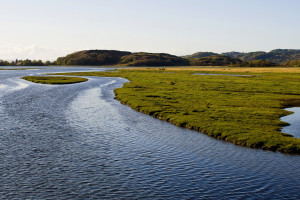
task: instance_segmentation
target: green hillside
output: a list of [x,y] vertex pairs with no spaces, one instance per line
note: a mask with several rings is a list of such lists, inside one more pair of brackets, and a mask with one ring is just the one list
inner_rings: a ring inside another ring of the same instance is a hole
[[149,53],[145,52],[133,53],[125,51],[109,50],[88,50],[76,52],[63,57],[59,57],[54,64],[59,65],[96,65],[100,66],[107,65],[134,66],[229,66],[252,67],[274,66],[278,65],[291,66],[299,66],[300,54],[300,50],[282,49],[278,49],[267,52],[260,51],[247,53],[235,52],[229,52],[221,54],[210,52],[199,52],[189,55],[181,57],[163,53]]
[[293,60],[300,60],[300,50],[286,49],[277,49],[269,52],[265,52],[261,51],[246,53],[235,52],[231,52],[223,53],[222,55],[228,56],[239,59],[243,61],[263,60],[268,60],[274,63],[279,64],[285,63],[290,61]]
[[187,66],[189,65],[189,61],[187,59],[168,54],[160,53],[154,54],[156,53],[134,53],[122,57],[120,63],[120,64],[128,66]]
[[132,53],[124,51],[108,50],[84,50],[86,51],[81,51],[70,54],[64,57],[60,57],[56,60],[56,64],[59,65],[114,65],[118,64],[121,59],[121,57]]
[[114,65],[137,66],[178,66],[189,65],[189,61],[187,59],[179,57],[172,55],[160,53],[133,53],[124,51],[106,50],[87,50],[85,51],[81,51],[70,54],[64,57],[61,57],[56,60],[56,65]]
[[243,62],[241,60],[234,58],[222,55],[211,55],[213,56],[209,56],[200,58],[190,58],[190,65],[195,66],[222,66],[235,65],[239,65]]
[[210,56],[219,55],[219,54],[211,52],[196,52],[196,53],[189,55],[183,57],[188,58],[202,58]]

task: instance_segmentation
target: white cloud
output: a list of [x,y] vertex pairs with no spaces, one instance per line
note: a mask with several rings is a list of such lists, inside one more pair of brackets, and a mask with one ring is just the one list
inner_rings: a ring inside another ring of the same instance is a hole
[[31,45],[29,46],[25,46],[5,47],[0,47],[0,59],[6,60],[25,59],[33,59],[38,60],[40,59],[45,61],[46,60],[52,60],[50,61],[56,60],[57,57],[64,56],[67,54],[71,53],[75,50],[69,49],[55,49],[39,47],[35,45]]

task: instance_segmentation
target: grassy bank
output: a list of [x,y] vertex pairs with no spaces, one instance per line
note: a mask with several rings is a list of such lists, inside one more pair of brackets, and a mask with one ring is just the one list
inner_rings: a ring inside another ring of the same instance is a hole
[[75,83],[84,82],[88,80],[89,79],[77,77],[71,77],[53,76],[26,76],[22,78],[28,81],[35,82],[33,83],[50,84],[71,84]]
[[[67,73],[71,75],[122,77],[132,81],[115,90],[116,98],[136,110],[170,122],[178,126],[188,128],[199,131],[213,137],[235,143],[241,145],[253,148],[258,148],[289,153],[300,154],[300,139],[291,136],[281,132],[281,128],[288,124],[280,121],[281,117],[292,113],[287,111],[282,108],[294,106],[300,106],[300,75],[297,70],[291,69],[282,69],[280,73],[274,71],[273,69],[257,70],[249,68],[241,70],[235,69],[206,70],[202,68],[196,69],[180,69],[176,68],[172,69],[166,68],[167,69],[121,70],[117,73],[107,72],[93,72]],[[204,75],[192,75],[196,72],[210,73],[254,75],[252,76],[230,76],[218,75],[214,76]],[[239,71],[231,72],[235,70]]]

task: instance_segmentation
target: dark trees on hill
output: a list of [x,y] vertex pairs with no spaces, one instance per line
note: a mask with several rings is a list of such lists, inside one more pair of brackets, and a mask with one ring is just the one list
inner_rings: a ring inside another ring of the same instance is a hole
[[139,66],[174,66],[178,65],[180,66],[189,64],[188,60],[183,58],[167,54],[143,53],[133,53],[120,51],[100,50],[91,50],[89,51],[82,51],[67,55],[66,57],[61,57],[57,59],[56,64],[59,65],[114,65]]
[[77,52],[70,54],[65,57],[61,57],[57,59],[56,64],[59,65],[113,65],[118,64],[121,58],[121,57],[132,53],[123,51],[105,50],[90,50],[88,51],[83,51]]
[[121,60],[120,64],[122,64],[128,66],[185,66],[189,65],[189,61],[187,59],[167,54],[161,54],[163,53],[158,54],[150,53],[132,53],[134,54],[127,55],[122,57]]
[[193,66],[224,66],[233,65],[237,65],[241,63],[242,63],[242,61],[238,59],[232,58],[227,56],[219,55],[212,55],[214,56],[210,56],[202,58],[194,58],[190,59],[190,65]]

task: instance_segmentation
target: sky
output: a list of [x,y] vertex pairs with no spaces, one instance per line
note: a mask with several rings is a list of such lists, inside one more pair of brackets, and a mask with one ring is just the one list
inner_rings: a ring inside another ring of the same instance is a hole
[[233,51],[247,52],[256,51],[269,51],[273,49],[300,49],[300,0],[0,0],[1,15],[0,20],[0,59],[9,60],[27,58],[31,59],[54,60],[58,57],[77,51],[91,49],[110,49],[137,52],[162,52],[180,56],[202,51],[210,51],[219,53]]

